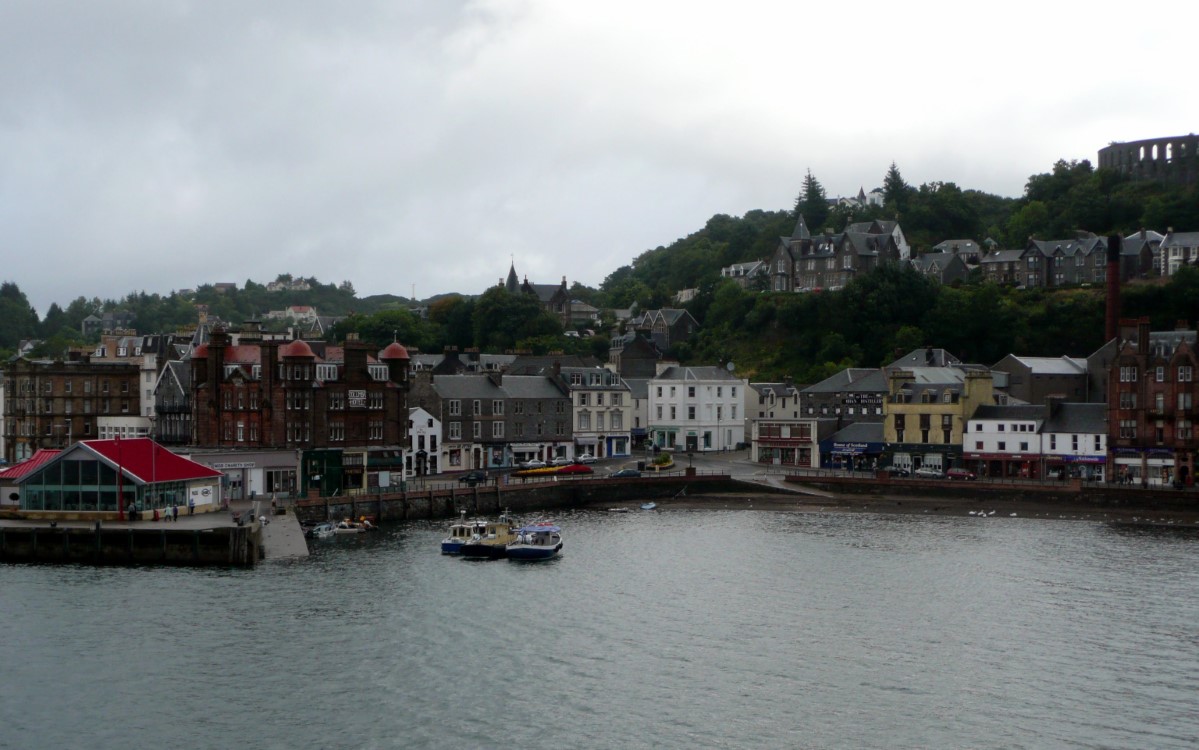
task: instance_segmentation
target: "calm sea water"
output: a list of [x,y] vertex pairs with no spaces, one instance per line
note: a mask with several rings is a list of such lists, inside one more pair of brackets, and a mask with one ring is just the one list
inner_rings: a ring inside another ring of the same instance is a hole
[[317,543],[311,559],[241,571],[8,566],[0,569],[0,748],[419,748],[432,747],[613,748],[1195,748],[1199,732],[1199,537],[1193,532],[1122,529],[1085,522],[727,511],[564,514],[565,554],[550,563],[470,562],[437,554],[444,525],[423,523],[386,527],[380,534]]

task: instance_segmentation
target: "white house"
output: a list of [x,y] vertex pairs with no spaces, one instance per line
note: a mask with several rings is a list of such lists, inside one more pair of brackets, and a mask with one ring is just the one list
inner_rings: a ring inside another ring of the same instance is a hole
[[648,394],[650,440],[656,445],[668,449],[692,451],[730,450],[745,441],[744,406],[749,382],[720,367],[689,367],[674,365],[665,365],[649,383]]
[[439,464],[439,447],[442,442],[441,421],[433,414],[420,407],[409,408],[409,420],[408,425],[410,445],[404,457],[405,476],[409,477],[440,473],[443,469]]
[[1018,405],[996,406],[979,406],[968,420],[963,437],[963,455],[966,467],[982,476],[997,478],[1041,478],[1042,460],[1040,433],[1048,409],[1039,405]]
[[615,372],[599,367],[562,367],[559,371],[559,380],[568,390],[572,405],[574,456],[589,454],[595,457],[629,456],[632,448],[632,435],[633,397],[629,387]]

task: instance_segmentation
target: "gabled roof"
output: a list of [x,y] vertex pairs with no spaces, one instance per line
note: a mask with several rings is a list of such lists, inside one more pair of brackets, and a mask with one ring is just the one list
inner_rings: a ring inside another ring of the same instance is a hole
[[802,389],[803,393],[874,392],[885,392],[889,389],[883,371],[879,368],[847,368],[817,383]]
[[989,264],[1018,262],[1023,256],[1026,250],[1022,249],[1009,249],[1007,250],[996,250],[989,253],[982,258],[980,262],[985,265]]
[[845,426],[839,431],[828,437],[827,440],[842,443],[850,442],[859,443],[884,443],[884,422],[855,422]]
[[917,367],[945,367],[951,365],[961,364],[961,360],[945,350],[940,348],[924,347],[912,351],[888,364],[887,368],[900,367],[906,368]]
[[1053,358],[1041,357],[1024,357],[1012,355],[1014,359],[1027,367],[1033,374],[1056,375],[1070,375],[1087,374],[1087,363],[1085,359],[1065,356]]
[[61,451],[57,449],[39,449],[28,459],[4,468],[0,470],[0,481],[17,482],[39,468],[57,456]]
[[671,380],[688,381],[711,380],[722,380],[739,381],[740,379],[722,367],[714,366],[687,367],[682,366],[671,366],[655,377],[654,380]]
[[1163,239],[1161,243],[1161,248],[1184,247],[1195,247],[1199,246],[1199,232],[1168,232]]
[[1106,434],[1107,430],[1106,413],[1107,405],[1103,403],[1080,403],[1064,402],[1051,405],[1050,415],[1042,425],[1041,433]]
[[991,419],[995,420],[1006,419],[1035,420],[1044,420],[1048,408],[1042,405],[980,405],[969,419]]
[[91,453],[113,467],[122,470],[125,475],[141,484],[195,480],[222,476],[221,472],[178,455],[159,445],[149,438],[133,438],[129,439],[90,440],[77,443],[62,454],[62,458],[80,451]]
[[811,235],[802,214],[800,214],[790,239],[797,240],[810,239]]

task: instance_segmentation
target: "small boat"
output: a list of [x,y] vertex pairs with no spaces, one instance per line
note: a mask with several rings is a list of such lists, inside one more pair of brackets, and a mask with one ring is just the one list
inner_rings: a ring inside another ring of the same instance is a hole
[[640,508],[643,510],[652,510],[656,509],[657,505],[655,502],[649,502],[641,504]]
[[563,545],[560,527],[550,522],[541,522],[519,528],[515,540],[507,545],[506,551],[508,559],[529,561],[546,560],[555,557],[561,552]]
[[354,521],[350,519],[345,519],[336,525],[333,531],[336,535],[364,533],[374,529],[374,527],[369,520],[363,519],[359,521]]
[[459,553],[463,558],[472,559],[501,559],[507,555],[507,545],[516,539],[516,526],[506,511],[496,521],[488,521],[480,532],[472,535],[459,549]]
[[614,513],[629,513],[629,507],[613,507],[607,509],[607,512]]
[[459,522],[451,525],[449,536],[441,541],[441,554],[456,555],[460,554],[461,547],[475,536],[483,534],[486,528],[486,522],[482,520],[467,521],[466,516],[466,511],[462,510]]
[[330,522],[325,522],[314,525],[310,531],[309,536],[316,539],[327,539],[333,537],[335,533],[335,525]]

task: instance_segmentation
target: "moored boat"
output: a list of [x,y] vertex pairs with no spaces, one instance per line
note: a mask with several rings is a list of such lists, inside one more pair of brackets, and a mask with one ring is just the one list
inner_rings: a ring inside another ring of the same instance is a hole
[[563,547],[560,527],[550,522],[542,522],[521,527],[517,532],[515,540],[508,544],[506,552],[508,559],[530,561],[551,559],[559,554]]
[[456,555],[460,554],[462,546],[471,540],[474,536],[484,534],[486,527],[486,522],[482,520],[466,520],[466,510],[462,510],[459,522],[451,525],[449,536],[441,541],[441,554]]
[[334,536],[335,530],[334,524],[330,522],[323,522],[312,527],[310,531],[309,536],[316,539],[327,539]]
[[335,526],[333,533],[338,535],[363,533],[367,531],[373,530],[374,527],[369,520],[363,519],[356,521],[349,519],[344,519]]
[[517,529],[506,511],[496,521],[487,521],[481,532],[475,534],[460,547],[459,554],[463,557],[469,559],[503,559],[507,553],[507,545],[515,539]]
[[643,510],[652,510],[656,509],[657,505],[655,502],[649,502],[641,504],[640,508]]

